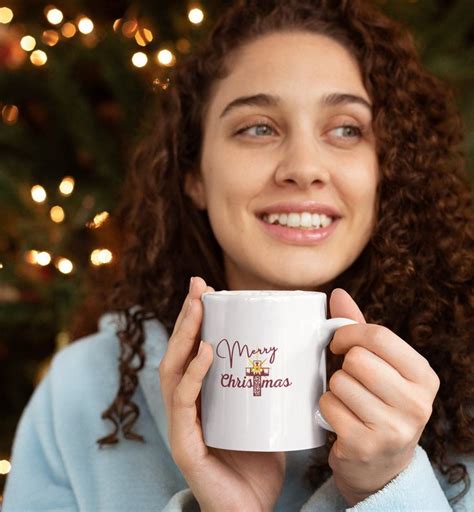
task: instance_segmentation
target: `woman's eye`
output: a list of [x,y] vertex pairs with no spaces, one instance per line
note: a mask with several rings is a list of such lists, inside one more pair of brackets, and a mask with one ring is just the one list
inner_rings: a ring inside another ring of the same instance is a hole
[[[344,138],[349,138],[360,137],[362,134],[362,130],[358,127],[354,125],[343,125],[338,127],[333,130],[330,131],[333,131],[340,130],[341,137]],[[352,136],[351,134],[352,131]]]
[[[274,129],[270,124],[266,123],[255,123],[244,127],[240,129],[236,132],[236,135],[243,133],[250,130],[251,129],[257,128],[257,133],[256,131],[255,135],[270,135],[269,131],[274,131]],[[263,130],[258,128],[263,127]]]

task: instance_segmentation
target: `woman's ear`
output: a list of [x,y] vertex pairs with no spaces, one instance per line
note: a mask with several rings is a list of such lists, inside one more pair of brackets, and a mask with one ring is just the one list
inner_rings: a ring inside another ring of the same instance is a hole
[[187,196],[191,198],[194,204],[198,209],[202,210],[206,210],[206,202],[205,187],[202,179],[201,172],[190,171],[185,174],[184,190]]

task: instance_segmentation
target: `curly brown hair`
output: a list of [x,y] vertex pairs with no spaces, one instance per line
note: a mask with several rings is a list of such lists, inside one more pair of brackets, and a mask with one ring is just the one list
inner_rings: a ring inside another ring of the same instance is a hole
[[[114,401],[101,417],[113,421],[115,432],[97,441],[100,446],[117,442],[120,427],[125,438],[144,441],[143,437],[131,430],[140,413],[132,398],[137,386],[137,374],[145,364],[143,321],[156,317],[171,334],[187,290],[190,276],[198,275],[217,290],[227,288],[222,251],[213,234],[206,210],[199,210],[184,192],[185,174],[199,172],[204,115],[216,81],[228,75],[230,54],[245,44],[267,33],[286,30],[301,30],[329,36],[347,48],[358,61],[366,90],[373,102],[373,123],[381,178],[377,190],[378,208],[376,224],[371,238],[355,262],[335,279],[334,286],[346,289],[360,307],[368,323],[383,324],[403,338],[428,360],[442,382],[430,417],[419,443],[451,484],[464,480],[464,490],[451,501],[458,501],[471,486],[465,465],[450,460],[448,452],[474,453],[473,410],[474,398],[472,338],[473,326],[473,217],[471,192],[466,169],[463,136],[465,129],[458,111],[454,91],[422,67],[412,35],[404,25],[383,15],[372,3],[360,0],[238,0],[226,9],[207,38],[198,49],[177,64],[170,74],[170,87],[159,94],[143,129],[145,133],[134,152],[117,216],[124,235],[119,274],[110,301],[110,307],[124,317],[124,328],[117,331],[121,349],[119,364],[120,382]],[[313,462],[306,475],[315,489],[332,473],[326,460]],[[328,379],[342,364],[342,358],[328,353]],[[336,435],[329,432],[326,447],[328,454]]]

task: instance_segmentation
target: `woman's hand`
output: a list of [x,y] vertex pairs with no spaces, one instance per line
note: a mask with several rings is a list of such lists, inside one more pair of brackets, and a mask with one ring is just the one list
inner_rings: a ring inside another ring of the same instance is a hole
[[[204,444],[200,419],[199,396],[204,378],[213,361],[213,348],[207,343],[203,342],[197,355],[196,351],[200,341],[203,306],[200,299],[202,292],[215,290],[207,286],[203,279],[195,277],[190,291],[179,314],[165,354],[159,368],[162,393],[167,413],[168,425],[168,433],[172,455],[200,505],[202,511],[241,511],[252,512],[272,510],[280,494],[284,479],[286,461],[284,452],[252,452],[225,450],[208,447]],[[193,299],[191,311],[188,303]]]
[[349,317],[360,323],[342,327],[337,330],[330,345],[330,350],[335,354],[345,355],[342,368],[334,373],[329,382],[329,391],[323,394],[319,403],[321,412],[337,433],[337,439],[331,449],[328,462],[333,471],[336,485],[351,507],[382,488],[410,464],[417,444],[432,412],[432,405],[440,384],[440,380],[425,358],[385,326],[366,323],[362,313],[348,293],[341,289],[336,289],[331,296],[330,303],[331,317]]

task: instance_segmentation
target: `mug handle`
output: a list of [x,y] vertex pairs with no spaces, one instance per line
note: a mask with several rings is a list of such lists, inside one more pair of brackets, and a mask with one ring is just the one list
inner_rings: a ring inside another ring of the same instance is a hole
[[[341,327],[347,325],[359,323],[351,319],[345,318],[333,318],[327,319],[322,321],[322,327],[326,332],[323,333],[323,349],[326,348],[332,339],[336,330]],[[326,421],[319,408],[320,407],[316,407],[315,413],[315,417],[317,424],[326,430],[330,431],[335,432],[331,425]],[[323,386],[323,393],[326,392],[326,381],[324,381]],[[321,357],[320,364],[321,365],[323,361],[323,357]]]

